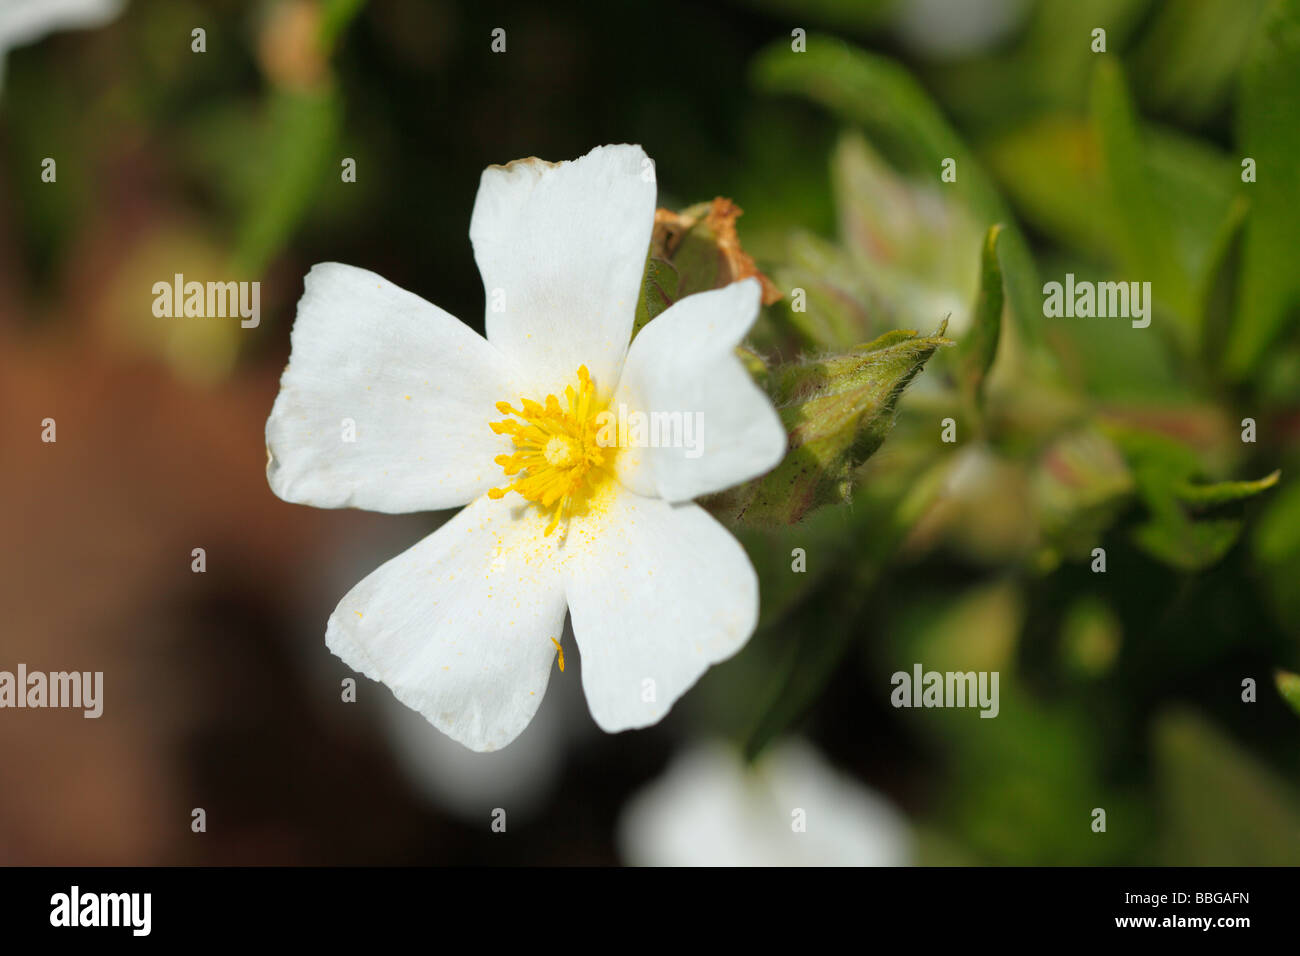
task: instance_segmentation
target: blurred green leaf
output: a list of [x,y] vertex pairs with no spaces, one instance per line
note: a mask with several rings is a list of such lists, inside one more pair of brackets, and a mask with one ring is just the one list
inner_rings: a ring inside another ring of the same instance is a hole
[[1194,522],[1171,510],[1162,509],[1149,520],[1134,530],[1134,541],[1151,556],[1170,566],[1186,571],[1199,571],[1216,563],[1224,556],[1236,541],[1241,529],[1241,521],[1230,518],[1212,518]]
[[982,151],[986,161],[1025,219],[1063,244],[1081,250],[1097,258],[1104,258],[1111,252],[1109,216],[1101,215],[1095,198],[1101,191],[1101,163],[1095,130],[1083,120],[1062,114],[1047,114],[991,140]]
[[1157,110],[1173,114],[1186,121],[1199,122],[1210,118],[1227,104],[1238,69],[1248,50],[1266,0],[1184,0],[1180,3],[1157,5],[1133,55],[1134,74],[1143,77],[1137,91],[1144,103]]
[[[1078,865],[1110,865],[1131,857],[1144,840],[1151,823],[1146,806],[1104,783],[1098,766],[1102,761],[1088,715],[1074,708],[1041,704],[1005,683],[1001,687],[1002,705],[997,720],[979,720],[974,714],[952,711],[951,717],[968,717],[966,733],[952,735],[949,745],[957,763],[946,802],[953,805],[949,812],[969,841],[988,860],[999,865],[1048,865],[1065,858]],[[1108,810],[1108,830],[1104,840],[1090,829],[1092,809],[1099,806]],[[943,711],[933,711],[933,720],[943,719]]]
[[[1070,388],[1095,400],[1119,403],[1143,402],[1164,404],[1193,402],[1197,394],[1176,362],[1164,336],[1148,334],[1151,330],[1133,330],[1128,322],[1053,319],[1045,321],[1047,339],[1056,354]],[[1106,273],[1097,268],[1053,259],[1045,271],[1060,278],[1068,271],[1073,271],[1077,281],[1102,281]]]
[[977,408],[982,408],[985,381],[996,356],[1001,329],[1004,297],[1002,276],[997,253],[998,238],[1002,227],[994,224],[988,231],[981,254],[981,286],[973,311],[973,322],[956,348],[958,375],[962,389]]
[[317,193],[333,167],[342,109],[332,90],[298,91],[284,89],[273,92],[257,143],[262,160],[257,165],[257,176],[242,204],[236,240],[235,260],[240,273],[261,274],[274,256],[279,253],[317,197]]
[[320,35],[322,45],[327,52],[332,51],[349,25],[365,6],[366,0],[325,0],[322,4]]
[[1251,196],[1251,208],[1246,221],[1236,316],[1224,362],[1227,373],[1235,378],[1244,378],[1255,370],[1270,345],[1293,318],[1300,301],[1300,270],[1295,269],[1295,251],[1300,248],[1300,157],[1300,89],[1300,0],[1274,0],[1263,20],[1243,69],[1237,106],[1238,139],[1243,156],[1255,159],[1257,182],[1242,186]]
[[1147,150],[1132,101],[1129,96],[1118,59],[1099,56],[1091,88],[1091,116],[1098,143],[1102,174],[1114,230],[1109,240],[1119,250],[1121,264],[1128,280],[1151,281],[1153,297],[1167,304],[1184,320],[1193,314],[1190,285],[1174,253],[1172,231],[1163,208],[1154,199],[1146,160]]
[[[1097,124],[1054,113],[1034,120],[991,141],[982,154],[1024,217],[1066,247],[1083,253],[1095,261],[1127,268],[1133,255],[1131,245],[1115,241],[1126,234],[1131,213],[1122,198],[1117,207],[1111,200]],[[1142,130],[1142,188],[1168,228],[1168,257],[1186,310],[1180,326],[1181,338],[1192,346],[1213,314],[1207,303],[1208,290],[1223,268],[1226,248],[1242,210],[1234,204],[1236,165],[1226,155],[1199,141],[1162,128]],[[1165,292],[1151,275],[1154,293],[1165,303]],[[1070,261],[1066,270],[1079,273],[1078,263]]]
[[1044,1],[1024,4],[1029,8],[1028,22],[1010,49],[1002,44],[987,51],[987,55],[941,64],[926,64],[925,78],[951,113],[960,119],[962,128],[988,132],[1019,126],[1035,119],[1080,112],[1087,100],[1088,78],[1098,54],[1093,52],[1093,29],[1106,30],[1106,49],[1114,54],[1124,51],[1131,37],[1141,27],[1151,0],[1076,0],[1066,3]]
[[1235,307],[1236,281],[1239,272],[1244,224],[1249,205],[1245,197],[1238,195],[1231,203],[1208,255],[1197,293],[1201,336],[1200,357],[1210,365],[1218,364],[1216,357],[1225,349]]
[[1220,249],[1237,192],[1234,183],[1238,168],[1235,162],[1218,148],[1175,131],[1156,127],[1146,127],[1142,132],[1149,188],[1169,226],[1179,275],[1203,278],[1215,265],[1215,253]]
[[[925,665],[926,670],[967,672],[971,671],[1006,672],[1013,666],[1025,612],[1023,596],[1017,583],[1011,577],[968,588],[949,601],[936,603],[940,610],[912,638],[906,652]],[[952,715],[957,719],[965,719],[960,715]]]
[[1133,475],[1115,445],[1094,427],[1085,427],[1061,433],[1044,448],[1036,463],[1032,480],[1033,502],[1045,547],[1050,549],[1042,558],[1051,565],[1063,557],[1079,560],[1086,558],[1130,498],[1135,488]]
[[[101,127],[100,110],[92,111],[71,83],[52,82],[46,74],[0,57],[0,71],[8,71],[0,80],[4,126],[0,144],[3,154],[9,207],[4,215],[21,239],[21,270],[32,280],[43,280],[50,272],[58,254],[75,234],[80,217],[93,208],[97,175],[92,165],[97,141],[113,132],[114,126]],[[56,183],[42,183],[39,188],[18,188],[18,183],[39,182],[45,158],[56,159]],[[70,123],[68,117],[78,117],[81,121]]]
[[1086,96],[1088,72],[1098,54],[1093,52],[1092,30],[1099,28],[1106,30],[1106,55],[1118,55],[1143,19],[1153,0],[1085,0],[1085,2],[1059,3],[1037,3],[1017,58],[1022,70],[1020,80],[1031,88],[1025,92],[1045,111],[1080,105]]
[[1253,546],[1254,558],[1262,573],[1276,613],[1281,617],[1285,627],[1294,635],[1300,635],[1300,589],[1295,586],[1300,577],[1300,483],[1289,481],[1264,507],[1255,528]]
[[[1098,727],[1090,715],[1054,694],[1050,700],[1040,700],[1016,679],[1015,664],[1026,611],[1024,598],[1014,581],[1003,579],[953,595],[929,587],[904,605],[901,617],[884,628],[885,656],[873,672],[882,685],[892,671],[910,672],[917,662],[926,670],[961,672],[987,670],[1000,672],[998,717],[982,719],[974,708],[929,708],[900,711],[898,716],[932,739],[946,765],[938,812],[986,862],[1029,866],[1066,858],[1075,862],[1104,863],[1121,859],[1143,835],[1149,822],[1138,805],[1103,784],[1099,770],[1101,755]],[[1110,813],[1108,838],[1102,841],[1089,829],[1090,811],[1100,805]]]
[[1173,865],[1255,866],[1300,864],[1300,819],[1294,795],[1268,770],[1204,720],[1182,710],[1163,714],[1154,725],[1154,744],[1164,808],[1163,861]]
[[1300,557],[1300,484],[1291,481],[1279,494],[1261,516],[1256,534],[1255,550],[1259,561],[1266,563],[1279,563],[1291,558]]
[[1175,496],[1185,504],[1195,507],[1208,507],[1251,498],[1276,485],[1281,475],[1281,471],[1277,470],[1264,478],[1252,481],[1228,481],[1209,484],[1194,484],[1190,482],[1182,482],[1174,487]]
[[1093,596],[1087,596],[1071,603],[1062,620],[1061,649],[1065,664],[1082,677],[1097,678],[1108,672],[1114,664],[1122,641],[1123,629],[1122,622],[1109,604]]
[[1196,453],[1170,438],[1133,428],[1109,427],[1109,434],[1119,445],[1133,471],[1148,516],[1133,531],[1135,542],[1146,551],[1169,566],[1188,571],[1200,570],[1220,560],[1236,541],[1243,525],[1241,507],[1232,507],[1272,486],[1278,480],[1277,472],[1259,481],[1194,484],[1202,469]]
[[1275,674],[1275,682],[1279,693],[1296,714],[1300,716],[1300,675],[1288,671],[1278,670]]

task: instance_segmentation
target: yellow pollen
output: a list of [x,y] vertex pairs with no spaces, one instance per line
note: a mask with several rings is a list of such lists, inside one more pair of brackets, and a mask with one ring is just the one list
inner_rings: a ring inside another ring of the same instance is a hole
[[562,673],[565,668],[563,649],[560,641],[554,638],[550,638],[558,653],[558,663],[559,669]]
[[508,418],[488,424],[495,433],[509,435],[514,447],[513,454],[496,456],[495,461],[513,481],[504,487],[491,489],[488,496],[498,500],[512,490],[552,515],[544,534],[548,536],[575,511],[581,511],[595,489],[612,477],[613,456],[618,449],[600,444],[601,416],[607,403],[600,401],[586,365],[577,370],[578,384],[565,387],[563,404],[554,394],[547,395],[543,403],[521,398],[518,410],[503,400],[495,407]]
[[549,440],[544,450],[544,456],[549,464],[554,467],[561,467],[568,464],[572,458],[572,448],[569,440],[565,437],[555,436]]

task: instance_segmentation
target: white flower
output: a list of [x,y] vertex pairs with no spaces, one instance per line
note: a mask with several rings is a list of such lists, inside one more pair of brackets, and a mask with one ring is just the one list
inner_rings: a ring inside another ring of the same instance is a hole
[[1017,29],[1029,14],[1030,4],[1025,0],[909,0],[894,7],[894,26],[906,44],[925,56],[945,60],[968,58],[992,48]]
[[890,866],[907,864],[911,855],[909,830],[903,817],[891,804],[853,779],[830,767],[816,750],[799,739],[776,742],[749,768],[733,748],[720,742],[701,743],[676,758],[664,776],[635,795],[621,814],[618,836],[621,854],[628,864],[652,866]]
[[125,5],[125,0],[0,0],[0,87],[3,87],[3,59],[9,50],[35,41],[56,30],[97,27],[106,24],[117,16]]
[[[291,338],[292,355],[266,428],[270,487],[286,501],[393,513],[467,506],[436,532],[379,568],[344,597],[327,623],[326,644],[349,665],[380,681],[445,733],[474,750],[495,750],[511,742],[534,716],[548,683],[567,609],[582,658],[582,681],[590,710],[601,728],[613,732],[656,723],[709,666],[739,651],[757,623],[756,573],[739,543],[692,499],[762,474],[779,462],[787,443],[779,417],[733,353],[758,313],[760,288],[754,279],[686,297],[652,320],[629,345],[655,209],[654,167],[638,146],[600,146],[577,161],[550,164],[531,158],[484,171],[469,231],[487,295],[486,340],[435,306],[367,271],[337,264],[316,265],[307,276]],[[634,411],[699,413],[704,424],[701,452],[671,447],[603,447],[598,441],[599,412],[621,406]]]

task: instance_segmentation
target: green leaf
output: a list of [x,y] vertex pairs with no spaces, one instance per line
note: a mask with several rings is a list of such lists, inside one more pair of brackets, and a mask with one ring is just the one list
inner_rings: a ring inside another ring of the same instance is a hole
[[893,426],[898,397],[939,347],[951,344],[941,329],[935,336],[922,336],[912,331],[894,331],[848,352],[773,368],[768,375],[769,389],[789,436],[789,447],[784,460],[766,475],[708,499],[710,507],[731,521],[763,525],[793,524],[820,505],[845,501],[853,493],[853,472],[877,450]]
[[1279,564],[1300,558],[1300,484],[1292,482],[1275,497],[1260,519],[1255,536],[1255,552],[1259,561],[1265,564]]
[[1193,315],[1190,283],[1175,254],[1172,231],[1165,209],[1155,201],[1146,159],[1146,144],[1117,59],[1102,56],[1096,65],[1091,90],[1091,114],[1102,162],[1103,179],[1111,220],[1116,228],[1110,238],[1119,251],[1121,265],[1130,280],[1151,281],[1153,294],[1184,319]]
[[966,146],[925,91],[907,71],[892,60],[859,50],[831,37],[810,35],[807,53],[792,55],[787,44],[777,43],[759,55],[752,68],[757,86],[767,92],[804,95],[842,119],[865,128],[876,143],[887,150],[899,166],[929,173],[938,179],[943,158],[955,158],[958,166],[957,182],[948,185],[982,211],[1000,208],[1000,200]]
[[1109,216],[1100,215],[1095,198],[1101,190],[1100,161],[1094,129],[1082,120],[1053,113],[998,136],[984,147],[982,155],[1025,220],[1065,245],[1100,259],[1111,253]]
[[1224,364],[1227,374],[1240,380],[1253,372],[1300,305],[1300,271],[1295,268],[1295,254],[1300,244],[1300,154],[1300,72],[1300,0],[1275,0],[1264,18],[1242,72],[1237,105],[1238,141],[1243,155],[1256,161],[1257,182],[1241,186],[1251,196],[1251,208],[1246,221],[1236,314]]
[[1206,508],[1253,497],[1276,485],[1281,475],[1281,470],[1276,470],[1264,478],[1252,481],[1228,481],[1209,484],[1194,484],[1186,481],[1175,486],[1174,493],[1183,503],[1193,507]]
[[[1127,321],[1048,320],[1046,324],[1048,341],[1060,357],[1060,365],[1067,374],[1070,387],[1076,392],[1117,408],[1137,403],[1144,405],[1182,405],[1194,403],[1197,395],[1164,336],[1145,330],[1134,330]],[[1051,268],[1059,279],[1068,271],[1074,272],[1077,281],[1105,281],[1107,273],[1088,267],[1056,260],[1061,263]]]
[[1107,49],[1112,55],[1122,50],[1145,16],[1152,0],[1088,0],[1074,3],[1044,3],[1035,5],[1017,60],[1020,71],[1016,77],[1023,85],[1031,87],[1025,94],[1040,106],[1037,112],[1055,112],[1064,107],[1080,105],[1087,88],[1087,73],[1098,55],[1092,51],[1092,29],[1105,28]]
[[1291,481],[1279,490],[1266,505],[1255,526],[1252,549],[1256,565],[1261,571],[1274,608],[1283,626],[1293,634],[1300,635],[1300,590],[1295,586],[1300,577],[1300,483]]
[[1201,344],[1200,355],[1210,365],[1214,364],[1214,357],[1222,353],[1226,347],[1235,306],[1236,278],[1239,272],[1244,225],[1249,206],[1245,197],[1239,195],[1231,203],[1211,246],[1197,292]]
[[1159,514],[1135,529],[1133,535],[1134,542],[1153,557],[1174,568],[1189,572],[1200,571],[1218,562],[1230,549],[1236,541],[1241,529],[1241,521],[1234,519],[1210,519],[1194,522],[1170,512]]
[[1135,74],[1144,78],[1139,94],[1145,103],[1162,114],[1172,114],[1195,125],[1201,125],[1228,104],[1235,76],[1248,50],[1261,14],[1266,4],[1265,0],[1197,0],[1194,14],[1183,4],[1164,4],[1157,6],[1134,54]]
[[1113,667],[1122,643],[1123,623],[1110,605],[1093,596],[1086,596],[1072,602],[1065,612],[1061,629],[1061,651],[1064,663],[1073,673],[1086,678],[1099,678]]
[[996,356],[1001,328],[1004,298],[1002,275],[997,253],[998,238],[1002,229],[1001,225],[994,225],[989,230],[984,242],[981,257],[981,285],[973,310],[973,322],[956,349],[959,380],[963,391],[977,408],[982,408],[986,378]]
[[[1129,212],[1126,203],[1114,210],[1104,166],[1097,124],[1057,115],[1039,118],[996,139],[982,153],[1023,217],[1063,245],[1099,262],[1127,268],[1132,249],[1115,241],[1128,230]],[[1168,223],[1171,256],[1176,257],[1176,282],[1187,286],[1184,307],[1197,306],[1182,318],[1181,329],[1189,345],[1201,338],[1209,316],[1217,316],[1206,302],[1208,290],[1224,268],[1224,256],[1242,209],[1233,204],[1244,200],[1234,188],[1237,164],[1215,148],[1169,130],[1145,129],[1142,140],[1145,186],[1160,217]],[[1164,291],[1153,287],[1165,303]]]
[[333,50],[343,33],[365,5],[366,0],[326,0],[322,5],[320,32],[320,38],[322,45],[327,52]]
[[1202,275],[1211,264],[1234,200],[1239,194],[1234,185],[1238,164],[1220,149],[1176,131],[1157,127],[1146,127],[1143,131],[1143,143],[1149,187],[1169,225],[1175,253],[1184,272],[1189,275]]
[[257,167],[257,179],[242,204],[234,259],[241,274],[260,274],[290,238],[317,198],[317,192],[333,167],[335,147],[341,122],[341,106],[334,91],[327,89],[306,91],[280,90],[273,94],[260,136],[261,161]]
[[1241,503],[1276,484],[1280,472],[1255,481],[1202,484],[1192,482],[1202,470],[1193,451],[1166,437],[1137,429],[1113,426],[1107,430],[1119,446],[1132,469],[1139,495],[1146,506],[1147,516],[1133,531],[1134,541],[1149,554],[1174,568],[1189,571],[1201,570],[1220,560],[1237,540],[1243,525]]
[[1278,669],[1275,674],[1275,682],[1279,693],[1284,701],[1300,716],[1300,675]]
[[1044,559],[1053,563],[1063,557],[1079,560],[1085,559],[1120,512],[1130,501],[1135,489],[1135,481],[1126,461],[1114,444],[1092,426],[1064,431],[1053,437],[1039,455],[1032,477],[1032,496],[1045,547]]

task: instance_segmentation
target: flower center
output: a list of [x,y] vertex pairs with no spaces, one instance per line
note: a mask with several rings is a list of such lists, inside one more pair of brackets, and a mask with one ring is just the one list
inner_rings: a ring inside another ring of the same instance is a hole
[[548,536],[575,511],[584,508],[593,491],[613,474],[610,468],[616,448],[602,446],[598,440],[600,429],[599,417],[605,406],[598,398],[587,368],[584,364],[577,371],[578,385],[565,387],[566,406],[562,406],[556,395],[547,395],[544,404],[522,398],[518,410],[505,401],[497,403],[497,409],[510,418],[488,424],[495,433],[510,435],[514,448],[513,454],[496,456],[495,460],[514,481],[505,487],[489,489],[489,497],[499,499],[512,490],[552,514],[545,532]]
[[561,467],[569,464],[573,457],[572,452],[572,445],[568,437],[555,436],[548,441],[544,450],[544,456],[549,464],[554,467]]

